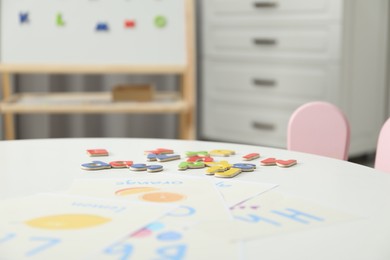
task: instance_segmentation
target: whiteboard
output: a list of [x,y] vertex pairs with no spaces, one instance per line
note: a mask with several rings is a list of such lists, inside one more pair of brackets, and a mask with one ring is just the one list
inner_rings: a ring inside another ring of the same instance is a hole
[[1,7],[0,14],[0,32],[1,36],[0,45],[0,63],[35,64],[78,64],[153,65],[185,65],[187,57],[186,40],[186,33],[185,0],[0,0]]

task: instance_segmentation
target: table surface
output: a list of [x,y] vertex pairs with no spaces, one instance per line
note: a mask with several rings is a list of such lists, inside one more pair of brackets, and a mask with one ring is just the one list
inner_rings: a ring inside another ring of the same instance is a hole
[[[317,202],[322,205],[338,208],[361,217],[359,220],[296,232],[268,237],[246,242],[243,246],[245,253],[245,259],[278,259],[371,259],[390,259],[390,174],[378,171],[368,167],[336,159],[272,148],[228,143],[158,139],[118,138],[77,138],[73,139],[44,139],[5,141],[0,141],[0,199],[18,197],[43,192],[65,191],[70,186],[75,178],[129,177],[129,169],[102,170],[97,173],[81,170],[80,164],[93,161],[86,153],[86,149],[105,148],[110,152],[109,161],[120,160],[131,160],[137,163],[146,163],[144,151],[162,147],[172,149],[178,154],[184,155],[186,151],[195,151],[220,149],[234,150],[237,154],[227,160],[231,163],[240,162],[243,155],[254,152],[260,153],[262,158],[274,157],[282,159],[296,159],[299,164],[287,169],[276,167],[259,167],[253,174],[245,173],[241,174],[233,179],[278,184],[281,191]],[[203,174],[204,169],[181,172],[177,170],[178,160],[163,163],[165,172],[210,178]],[[259,166],[259,158],[254,162]]]

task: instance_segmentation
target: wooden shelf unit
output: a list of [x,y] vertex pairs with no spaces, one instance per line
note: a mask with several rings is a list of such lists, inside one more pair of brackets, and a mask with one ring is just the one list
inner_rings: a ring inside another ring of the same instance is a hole
[[[69,66],[53,66],[49,65],[39,66],[17,65],[3,65],[0,66],[3,79],[2,83],[3,93],[3,99],[0,103],[0,110],[4,117],[4,131],[5,139],[10,140],[15,139],[14,114],[66,114],[76,114],[99,113],[103,114],[114,113],[162,114],[166,114],[171,113],[179,115],[180,125],[180,139],[194,139],[195,134],[194,117],[194,113],[195,109],[194,104],[195,95],[193,77],[193,71],[180,66],[139,67],[125,66]],[[181,76],[181,84],[179,92],[156,92],[153,102],[116,102],[112,101],[110,92],[72,92],[60,93],[56,92],[52,93],[13,93],[13,88],[11,84],[11,78],[13,74],[26,74],[112,74],[118,73],[139,74],[176,74]]]
[[[195,109],[194,71],[193,66],[144,66],[92,65],[88,66],[74,65],[32,65],[0,64],[0,72],[2,75],[2,91],[3,97],[0,103],[0,111],[4,117],[4,133],[5,139],[10,140],[15,139],[14,114],[82,114],[99,113],[103,114],[114,113],[165,114],[179,114],[180,128],[179,130],[181,139],[194,139],[195,133],[194,113]],[[116,102],[112,101],[110,92],[83,92],[23,93],[14,93],[11,81],[11,77],[18,74],[148,74],[177,75],[181,77],[181,84],[179,92],[169,91],[161,91],[156,93],[153,102]]]
[[[184,0],[185,4],[185,42],[186,60],[183,65],[162,64],[158,63],[153,65],[133,64],[126,65],[116,64],[87,65],[83,64],[29,64],[13,64],[5,62],[0,63],[0,73],[2,77],[2,99],[0,103],[0,112],[3,116],[4,137],[8,140],[15,139],[14,114],[58,113],[80,114],[85,113],[114,113],[177,114],[179,119],[179,139],[194,139],[196,135],[195,118],[196,104],[195,59],[196,55],[195,40],[195,9],[193,0]],[[121,74],[156,75],[175,75],[180,77],[179,89],[176,93],[168,92],[157,92],[153,102],[115,102],[111,101],[109,93],[92,93],[88,92],[80,93],[71,92],[61,93],[14,93],[12,84],[11,77],[20,74]]]

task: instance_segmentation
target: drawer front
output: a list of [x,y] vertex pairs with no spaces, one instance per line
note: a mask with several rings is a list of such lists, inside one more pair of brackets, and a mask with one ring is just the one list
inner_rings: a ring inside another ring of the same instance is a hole
[[272,65],[253,65],[234,63],[204,62],[202,67],[203,71],[202,83],[204,95],[207,96],[218,97],[222,96],[228,99],[239,99],[257,102],[266,102],[296,99],[301,100],[314,100],[327,99],[331,98],[332,91],[337,91],[339,67],[314,66],[298,67],[300,66]]
[[213,0],[210,2],[207,0],[204,2],[205,8],[210,8],[212,14],[219,16],[230,15],[261,16],[261,18],[274,17],[288,17],[288,16],[301,18],[306,15],[310,17],[317,18],[321,15],[331,18],[337,18],[341,17],[342,1],[338,0]]
[[229,57],[233,59],[241,58],[245,58],[249,60],[261,60],[266,58],[276,60],[290,59],[303,60],[308,60],[312,59],[321,60],[331,60],[338,61],[340,55],[341,41],[341,28],[339,24],[331,24],[333,25],[311,28],[278,27],[271,29],[264,27],[256,27],[258,28],[249,27],[239,30],[236,28],[219,28],[210,27],[205,30],[205,36],[203,39],[204,53],[215,58],[222,57],[226,58]]
[[312,33],[308,32],[298,33],[293,31],[279,32],[272,31],[268,32],[264,31],[244,33],[237,32],[225,32],[219,31],[212,35],[212,40],[215,49],[227,51],[236,50],[264,51],[268,52],[273,51],[281,52],[292,51],[325,52],[326,48],[326,40],[328,37],[326,32],[318,33]]
[[202,123],[203,127],[202,132],[206,138],[227,141],[281,147],[285,147],[286,143],[287,127],[289,118],[292,111],[258,106],[250,106],[244,103],[231,104],[214,101],[210,99],[205,103],[202,119]]

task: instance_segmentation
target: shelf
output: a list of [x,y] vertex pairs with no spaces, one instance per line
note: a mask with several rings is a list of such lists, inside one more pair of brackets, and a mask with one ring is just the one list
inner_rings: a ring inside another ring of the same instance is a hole
[[182,65],[183,66],[177,65],[120,65],[75,65],[71,64],[67,65],[59,64],[38,64],[40,65],[32,64],[33,65],[25,64],[6,64],[2,63],[4,64],[0,64],[0,71],[6,73],[14,73],[37,74],[43,74],[41,73],[50,74],[121,74],[181,74],[185,72],[188,66]]
[[159,92],[155,94],[154,101],[150,102],[134,102],[136,101],[120,102],[112,101],[111,92],[97,92],[45,93],[29,93],[15,94],[0,103],[0,110],[4,113],[34,114],[41,113],[67,113],[71,114],[90,113],[146,113],[153,114],[189,112],[189,107],[188,103],[183,101],[176,92],[167,92]]

